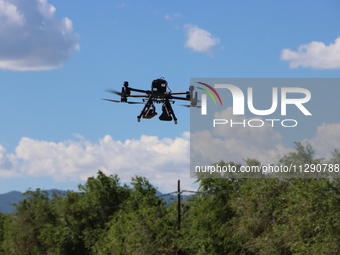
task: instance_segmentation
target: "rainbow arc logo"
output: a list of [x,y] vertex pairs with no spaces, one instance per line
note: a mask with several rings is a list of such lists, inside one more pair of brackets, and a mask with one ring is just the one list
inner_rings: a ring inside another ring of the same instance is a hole
[[[204,94],[201,95],[202,106],[201,111],[202,115],[206,115],[207,113],[207,104],[206,95]],[[211,90],[217,97],[222,107],[222,102],[220,97],[216,90],[211,86],[205,83],[200,82],[196,82],[198,83],[205,86]],[[215,104],[216,105],[217,105],[216,101],[212,93],[208,90],[204,88],[198,87],[197,88],[202,90],[208,94],[213,100]]]

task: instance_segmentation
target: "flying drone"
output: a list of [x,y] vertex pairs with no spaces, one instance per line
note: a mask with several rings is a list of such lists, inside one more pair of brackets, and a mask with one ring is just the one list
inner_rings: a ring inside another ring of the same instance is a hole
[[[195,92],[195,96],[193,97],[194,86],[189,86],[189,91],[181,92],[173,92],[169,89],[167,81],[163,77],[152,81],[151,90],[145,90],[137,89],[129,87],[128,81],[125,81],[123,86],[121,92],[113,90],[108,90],[108,92],[121,96],[121,100],[103,99],[104,100],[117,103],[140,104],[145,104],[141,112],[137,117],[138,122],[140,122],[141,118],[150,119],[157,115],[155,104],[162,104],[162,114],[158,117],[162,121],[170,121],[174,120],[174,123],[177,124],[177,119],[173,110],[171,104],[174,104],[176,100],[190,101],[190,105],[182,105],[188,107],[200,107],[197,104],[197,92]],[[129,97],[138,98],[142,98],[142,102],[128,101],[127,98]],[[144,93],[142,94],[131,94],[131,92]],[[181,97],[180,95],[185,95],[185,97]]]

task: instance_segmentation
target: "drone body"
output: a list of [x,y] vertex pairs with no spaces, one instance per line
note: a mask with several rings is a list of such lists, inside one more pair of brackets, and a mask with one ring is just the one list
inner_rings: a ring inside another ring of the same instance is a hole
[[[125,81],[123,86],[121,92],[118,92],[113,90],[109,90],[109,92],[122,96],[120,101],[116,100],[104,99],[103,100],[120,103],[139,104],[145,104],[141,112],[137,117],[138,122],[140,122],[141,118],[150,119],[157,115],[156,109],[154,103],[162,104],[162,113],[159,117],[160,120],[165,121],[169,121],[174,120],[175,124],[177,124],[177,119],[172,108],[171,104],[175,104],[175,100],[191,101],[191,105],[184,105],[190,107],[197,107],[197,92],[195,93],[195,97],[192,96],[194,88],[193,86],[189,86],[189,91],[181,92],[176,92],[168,91],[168,83],[164,78],[160,78],[153,81],[151,85],[151,90],[145,90],[137,89],[129,87],[128,81]],[[131,102],[127,100],[128,97],[141,98],[143,102]],[[131,92],[144,93],[142,94],[131,94]],[[185,95],[185,97],[181,97],[180,95]]]

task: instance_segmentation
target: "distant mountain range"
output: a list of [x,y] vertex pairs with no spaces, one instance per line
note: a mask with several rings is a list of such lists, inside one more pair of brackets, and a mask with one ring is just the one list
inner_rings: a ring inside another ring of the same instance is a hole
[[0,212],[4,213],[6,212],[10,212],[15,208],[9,204],[12,203],[16,203],[23,199],[22,194],[21,192],[17,191],[13,191],[3,194],[0,195]]
[[[10,204],[14,203],[17,203],[22,200],[24,199],[23,195],[24,194],[18,191],[11,191],[9,192],[4,194],[0,194],[0,211],[1,213],[10,212],[16,208]],[[47,190],[49,194],[50,195],[51,195],[56,191],[61,193],[65,193],[65,191],[53,189],[49,190]]]
[[[22,200],[24,199],[23,195],[24,194],[18,191],[12,191],[4,194],[0,194],[0,212],[3,213],[12,211],[16,208],[10,204],[15,203],[17,203]],[[172,198],[176,200],[177,200],[177,195],[175,194],[170,194],[172,195],[167,195],[162,197],[164,200],[169,202],[169,199]],[[57,191],[61,193],[65,193],[67,191],[52,189],[51,190],[47,190],[51,196],[53,192]],[[163,195],[161,192],[157,191],[156,192],[155,196],[159,196]],[[182,196],[182,200],[183,198],[184,200],[189,196]]]

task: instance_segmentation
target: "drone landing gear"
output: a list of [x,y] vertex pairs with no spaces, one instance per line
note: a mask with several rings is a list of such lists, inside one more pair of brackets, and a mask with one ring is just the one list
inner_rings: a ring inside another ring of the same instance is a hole
[[172,121],[170,120],[174,119],[174,123],[177,124],[177,119],[172,108],[170,103],[168,99],[167,98],[162,107],[162,113],[160,117],[158,118],[162,121]]
[[[141,118],[150,119],[157,115],[155,107],[152,100],[153,100],[152,97],[149,97],[144,107],[139,116],[137,116],[137,121],[140,122],[141,120]],[[159,119],[163,121],[170,121],[174,120],[174,123],[177,124],[177,119],[176,117],[169,101],[169,99],[166,99],[162,107],[162,113]]]
[[150,119],[157,115],[155,107],[153,104],[152,99],[150,96],[149,98],[143,109],[140,114],[137,118],[138,122],[140,122],[141,117],[145,118],[146,119]]

